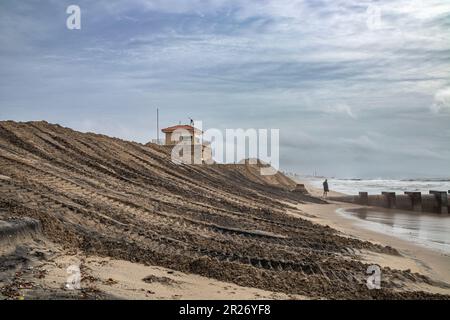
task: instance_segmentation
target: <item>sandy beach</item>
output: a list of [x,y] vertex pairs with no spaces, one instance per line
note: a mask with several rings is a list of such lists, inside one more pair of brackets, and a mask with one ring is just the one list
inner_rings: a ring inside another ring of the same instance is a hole
[[[348,206],[341,204],[331,204],[321,198],[321,191],[307,186],[309,193],[297,187],[297,183],[281,173],[269,177],[259,174],[265,164],[181,165],[172,162],[169,149],[150,143],[145,145],[91,133],[83,133],[45,122],[20,123],[9,121],[0,123],[0,261],[0,298],[7,299],[303,299],[438,299],[448,298],[448,258],[390,237],[357,227],[354,222],[336,213],[336,209]],[[379,263],[382,276],[382,286],[378,291],[367,287],[367,266]],[[80,285],[75,291],[66,287],[66,280],[76,275]]]
[[[0,300],[12,306],[15,317],[19,316],[10,300],[132,300],[153,314],[159,305],[165,317],[222,318],[243,317],[280,318],[280,311],[298,314],[309,304],[314,314],[334,310],[338,299],[345,313],[353,313],[346,302],[362,305],[369,301],[450,301],[450,43],[450,0],[416,1],[219,0],[48,1],[0,1]],[[115,302],[108,310],[130,311]]]
[[[299,300],[310,299],[305,295],[289,294],[236,285],[236,284],[158,266],[153,266],[105,257],[86,255],[81,252],[66,250],[54,244],[47,242],[43,245],[30,240],[22,244],[28,246],[29,252],[26,256],[29,261],[28,267],[21,275],[22,283],[33,283],[32,287],[21,290],[25,298],[79,299],[126,299],[137,300],[186,299],[191,300],[224,299],[228,300],[291,299]],[[405,284],[408,290],[421,290],[433,293],[450,294],[450,256],[409,243],[396,237],[378,233],[357,226],[354,220],[342,216],[336,213],[336,209],[343,208],[349,209],[357,207],[340,203],[325,204],[298,204],[298,210],[289,210],[288,214],[336,229],[344,236],[392,247],[398,250],[401,255],[384,254],[362,249],[357,252],[360,260],[368,264],[376,264],[383,267],[420,273],[441,284],[439,287],[422,283],[418,284]],[[82,272],[81,291],[69,291],[65,288],[68,275],[67,268],[73,265],[80,266]],[[37,252],[44,252],[47,258],[43,261],[33,255]]]
[[[296,207],[302,212],[289,211],[289,214],[307,219],[313,222],[332,227],[346,236],[379,244],[392,247],[398,250],[401,256],[393,256],[380,253],[366,252],[362,252],[361,255],[367,263],[388,267],[401,270],[409,270],[426,275],[438,282],[444,283],[449,288],[438,288],[427,286],[421,286],[422,289],[446,294],[450,294],[450,255],[415,244],[400,238],[396,236],[378,232],[361,227],[356,219],[349,218],[337,213],[338,209],[358,209],[360,206],[338,202],[330,201],[328,205],[306,204],[300,204]],[[314,187],[304,182],[300,183],[304,183],[308,191],[313,195],[320,197],[322,196],[322,190]],[[330,191],[329,196],[342,195],[342,193]]]
[[[301,217],[308,219],[316,223],[329,226],[339,231],[343,234],[347,236],[376,243],[395,248],[401,253],[400,257],[378,253],[377,254],[369,253],[363,254],[364,260],[370,264],[377,264],[388,267],[403,270],[408,270],[424,274],[437,281],[441,281],[450,284],[450,257],[445,254],[407,242],[397,237],[384,234],[358,227],[356,221],[348,218],[343,217],[336,213],[336,209],[343,208],[350,209],[359,207],[340,203],[332,203],[328,205],[299,205],[298,208],[308,214],[304,215],[300,214]],[[448,289],[434,291],[450,294],[450,285]]]

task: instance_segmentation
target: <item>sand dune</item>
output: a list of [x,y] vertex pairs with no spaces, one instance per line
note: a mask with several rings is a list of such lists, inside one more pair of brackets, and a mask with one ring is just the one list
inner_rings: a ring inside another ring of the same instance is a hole
[[[398,254],[395,249],[343,236],[331,228],[285,214],[287,209],[296,211],[299,203],[325,203],[320,199],[291,190],[296,183],[280,174],[274,177],[263,178],[257,175],[257,167],[246,165],[222,165],[200,166],[177,165],[171,162],[167,149],[156,145],[145,145],[90,133],[82,133],[44,122],[0,122],[0,219],[7,222],[13,219],[35,219],[41,226],[42,238],[23,252],[23,259],[28,259],[37,245],[46,248],[46,244],[58,247],[54,251],[62,255],[74,252],[81,257],[100,257],[169,269],[185,274],[193,274],[244,287],[312,298],[435,298],[442,297],[421,291],[406,291],[403,283],[421,283],[436,285],[432,280],[420,274],[384,268],[383,272],[385,284],[381,290],[368,290],[365,284],[367,264],[357,255],[361,250],[392,255]],[[1,277],[0,293],[7,297],[16,297],[21,295],[20,277]],[[88,298],[111,298],[114,294],[98,286],[83,295]],[[14,269],[10,262],[16,256],[14,250],[2,256],[2,264]],[[33,298],[46,297],[45,282],[41,282],[42,290],[37,293],[30,287],[28,292]]]

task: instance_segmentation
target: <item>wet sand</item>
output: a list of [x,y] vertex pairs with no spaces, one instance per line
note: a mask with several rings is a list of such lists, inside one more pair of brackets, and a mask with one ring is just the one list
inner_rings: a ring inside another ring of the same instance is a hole
[[[391,235],[364,228],[358,225],[358,219],[350,218],[336,212],[341,208],[348,210],[357,209],[355,205],[334,202],[327,205],[305,204],[299,204],[297,207],[303,212],[290,211],[290,214],[304,218],[316,223],[329,226],[341,232],[343,235],[361,240],[366,240],[378,244],[395,248],[399,251],[400,256],[394,256],[381,253],[366,252],[362,251],[362,258],[368,263],[378,264],[383,267],[387,267],[421,273],[436,281],[445,283],[450,286],[450,255],[445,253],[430,249],[407,240]],[[440,293],[450,293],[450,289],[430,288],[426,288],[422,286],[421,288]]]
[[377,231],[386,234],[391,234],[395,236],[428,248],[434,250],[450,255],[450,215],[442,215],[422,213],[415,213],[399,210],[388,210],[377,208],[360,208],[352,210],[338,210],[338,213],[350,218],[357,219],[356,223],[361,226],[367,229]]

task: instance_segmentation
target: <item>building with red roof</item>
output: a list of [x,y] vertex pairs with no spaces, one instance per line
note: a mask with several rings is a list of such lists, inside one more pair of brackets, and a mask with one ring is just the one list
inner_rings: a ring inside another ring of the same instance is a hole
[[211,148],[210,143],[202,140],[202,136],[203,132],[199,129],[191,125],[177,125],[164,128],[161,130],[165,135],[165,146],[174,146],[182,142],[185,143],[190,144],[193,156],[194,156],[194,150],[201,149],[201,153],[199,152],[202,156],[202,161],[208,161],[212,159],[212,152]]

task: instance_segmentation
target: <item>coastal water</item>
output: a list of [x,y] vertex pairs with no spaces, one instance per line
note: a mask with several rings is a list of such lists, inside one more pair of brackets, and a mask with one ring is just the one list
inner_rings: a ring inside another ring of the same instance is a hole
[[450,255],[450,215],[428,214],[368,208],[361,208],[352,210],[337,209],[337,213],[346,217],[357,220],[357,224],[362,227],[370,230],[394,236],[434,250]]
[[[427,194],[431,190],[447,191],[450,190],[450,179],[416,179],[400,180],[378,179],[328,179],[330,190],[347,194],[357,194],[361,191],[367,192],[370,194],[379,194],[383,191],[397,192],[403,194],[404,191],[419,191]],[[300,179],[312,185],[313,187],[322,188],[322,183],[325,178],[300,178]]]

